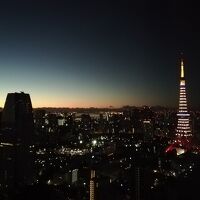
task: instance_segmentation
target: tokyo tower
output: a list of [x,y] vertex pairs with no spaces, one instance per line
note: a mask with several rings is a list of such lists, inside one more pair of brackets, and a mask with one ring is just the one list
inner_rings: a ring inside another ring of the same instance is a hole
[[183,153],[187,150],[191,149],[192,145],[191,143],[192,135],[190,124],[190,115],[188,111],[187,98],[186,88],[186,84],[184,70],[184,63],[182,59],[181,60],[181,72],[180,76],[179,95],[179,106],[177,114],[177,118],[178,120],[176,130],[175,138],[172,144],[167,148],[165,152],[169,152],[176,148],[177,152],[177,155],[179,155]]
[[177,115],[178,121],[176,131],[176,139],[180,142],[189,141],[192,135],[190,125],[190,115],[188,112],[187,99],[186,88],[186,84],[184,70],[184,64],[182,59],[181,62],[181,68],[180,81],[179,98],[179,107]]

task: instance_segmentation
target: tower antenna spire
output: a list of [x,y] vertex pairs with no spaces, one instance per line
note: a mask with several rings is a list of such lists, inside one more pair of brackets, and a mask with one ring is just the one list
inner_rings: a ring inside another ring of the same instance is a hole
[[181,57],[181,78],[184,78],[184,64],[183,57]]

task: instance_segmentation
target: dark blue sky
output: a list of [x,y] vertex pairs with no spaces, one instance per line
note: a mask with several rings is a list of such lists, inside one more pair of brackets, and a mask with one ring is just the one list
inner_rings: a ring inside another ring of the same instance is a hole
[[95,1],[57,0],[53,1],[37,0],[12,1],[7,0],[0,3],[0,71],[1,99],[0,104],[3,106],[7,92],[23,91],[30,93],[34,107],[42,106],[87,107],[91,106],[104,107],[112,105],[116,107],[126,105],[167,105],[178,106],[178,84],[180,51],[184,52],[187,83],[189,95],[189,106],[199,106],[200,99],[198,82],[200,70],[199,66],[200,48],[199,7],[192,2],[171,0],[164,2],[143,0],[139,1]]

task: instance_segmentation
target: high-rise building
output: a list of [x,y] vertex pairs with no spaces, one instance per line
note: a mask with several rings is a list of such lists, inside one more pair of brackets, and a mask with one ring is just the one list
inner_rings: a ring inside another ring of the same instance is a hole
[[95,195],[96,197],[95,193],[96,187],[95,174],[95,170],[91,170],[90,185],[90,200],[95,200]]
[[13,134],[10,137],[10,139],[13,139],[13,142],[18,143],[29,144],[32,142],[33,128],[34,124],[33,119],[32,105],[30,97],[30,95],[22,92],[20,93],[8,93],[5,104],[2,114],[2,129],[12,131]]
[[181,68],[180,81],[179,98],[179,107],[177,115],[178,119],[177,127],[176,132],[176,139],[180,141],[180,142],[184,140],[188,140],[190,139],[192,135],[190,125],[190,115],[188,111],[187,99],[186,86],[185,76],[184,69],[184,64],[182,59],[181,62]]
[[141,194],[140,195],[141,191],[141,173],[140,175],[141,171],[140,172],[141,168],[140,167],[136,167],[135,172],[135,198],[136,200],[140,200]]
[[25,184],[32,183],[33,177],[33,160],[30,148],[31,143],[32,143],[34,127],[32,110],[32,106],[31,102],[30,95],[22,92],[20,93],[9,93],[7,96],[4,108],[2,114],[2,119],[1,123],[2,127],[1,134],[1,142],[2,146],[0,151],[1,157],[1,172],[0,174],[3,185],[8,186],[14,187]]

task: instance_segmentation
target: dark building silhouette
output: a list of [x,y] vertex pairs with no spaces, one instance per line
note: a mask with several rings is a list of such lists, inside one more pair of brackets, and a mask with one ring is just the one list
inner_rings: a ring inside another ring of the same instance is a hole
[[35,126],[39,128],[45,125],[45,117],[46,111],[43,109],[38,109],[36,110],[35,110],[34,114]]
[[11,136],[11,139],[13,139],[16,144],[17,142],[25,144],[30,144],[32,140],[33,132],[33,119],[32,106],[31,102],[30,95],[22,92],[20,93],[9,93],[7,96],[4,108],[2,114],[2,129],[7,130],[11,130],[14,135]]
[[7,96],[4,108],[2,112],[2,119],[1,128],[2,126],[1,135],[1,147],[0,151],[2,164],[0,167],[1,168],[0,177],[2,185],[14,187],[22,185],[31,183],[33,179],[33,160],[30,147],[32,142],[34,127],[32,110],[32,106],[31,102],[30,95],[22,92],[20,93],[9,93]]

